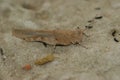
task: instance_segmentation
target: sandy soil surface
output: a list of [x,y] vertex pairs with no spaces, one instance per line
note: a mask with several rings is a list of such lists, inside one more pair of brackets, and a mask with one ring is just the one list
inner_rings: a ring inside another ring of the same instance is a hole
[[[0,80],[120,80],[120,42],[119,44],[120,37],[119,32],[120,34],[120,0],[0,0],[0,46],[3,50],[4,53],[0,52]],[[42,43],[36,42],[28,42],[12,36],[12,31],[14,28],[19,29],[56,29],[76,29],[78,26],[82,29],[86,29],[84,33],[90,37],[84,36],[81,45],[59,46],[56,47],[55,52],[52,46],[45,47]],[[54,61],[48,63],[43,65],[35,65],[35,60],[43,57],[52,53],[55,57]],[[32,69],[27,71],[22,69],[22,67],[27,64],[31,64]],[[81,46],[87,47],[87,49]]]

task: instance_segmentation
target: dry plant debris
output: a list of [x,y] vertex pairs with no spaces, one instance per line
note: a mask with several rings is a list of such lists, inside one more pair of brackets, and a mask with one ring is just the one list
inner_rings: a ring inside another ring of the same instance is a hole
[[116,34],[116,30],[115,29],[112,33],[113,38]]
[[54,56],[53,54],[50,54],[45,57],[41,59],[36,60],[35,63],[37,65],[42,65],[47,63],[53,61],[55,57]]
[[3,48],[0,48],[0,52],[3,62],[6,58],[6,56],[4,54]]
[[119,42],[119,40],[117,36],[119,35],[118,31],[114,29],[113,28],[111,35],[112,35],[115,42]]
[[114,40],[115,42],[119,42],[115,37]]

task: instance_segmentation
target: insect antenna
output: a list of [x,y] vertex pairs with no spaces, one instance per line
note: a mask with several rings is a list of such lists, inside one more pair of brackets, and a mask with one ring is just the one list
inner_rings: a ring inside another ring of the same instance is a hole
[[80,46],[86,49],[87,49],[89,48],[79,43]]
[[89,37],[88,35],[84,33],[87,29],[88,28],[86,28],[82,30],[78,27],[76,28],[79,29],[82,31],[83,35],[86,35],[84,36]]

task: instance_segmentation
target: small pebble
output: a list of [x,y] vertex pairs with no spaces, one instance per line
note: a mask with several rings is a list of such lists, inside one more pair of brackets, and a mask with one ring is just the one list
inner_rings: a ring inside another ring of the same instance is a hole
[[102,10],[100,9],[102,8],[99,7],[95,8],[95,10]]
[[31,10],[35,10],[37,8],[35,6],[31,4],[23,3],[22,6],[23,8]]
[[92,20],[87,21],[90,23],[94,21]]
[[84,26],[88,29],[90,29],[94,27],[90,25],[89,25],[88,26]]
[[104,17],[102,16],[96,16],[95,19],[102,19]]
[[23,69],[28,71],[32,69],[30,68],[32,68],[30,64],[27,64],[23,66]]

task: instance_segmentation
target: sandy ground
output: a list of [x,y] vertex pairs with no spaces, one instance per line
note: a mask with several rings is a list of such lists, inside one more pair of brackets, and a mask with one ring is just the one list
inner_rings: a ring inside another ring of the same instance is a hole
[[[120,0],[0,0],[0,46],[3,50],[3,54],[0,54],[0,80],[120,80],[120,45],[118,41],[120,40],[120,34],[119,36],[120,30],[119,31],[120,25]],[[16,28],[19,29],[71,29],[75,29],[79,26],[82,30],[86,28],[84,27],[89,25],[93,27],[91,28],[87,28],[85,32],[83,32],[89,36],[90,37],[83,37],[83,42],[80,44],[89,48],[87,49],[79,45],[61,46],[57,46],[57,47],[54,53],[53,52],[53,46],[51,46],[45,47],[42,43],[36,42],[28,42],[12,36],[12,29]],[[35,65],[34,63],[36,59],[41,58],[49,54],[53,53],[56,59],[52,62],[48,63],[44,65]],[[31,64],[32,68],[31,70],[27,71],[22,69],[22,67],[26,64]],[[102,18],[95,19],[95,17],[101,17],[102,15]],[[116,33],[112,35],[112,34],[116,29]],[[87,21],[92,20],[92,23]],[[115,38],[116,40],[113,39]]]

